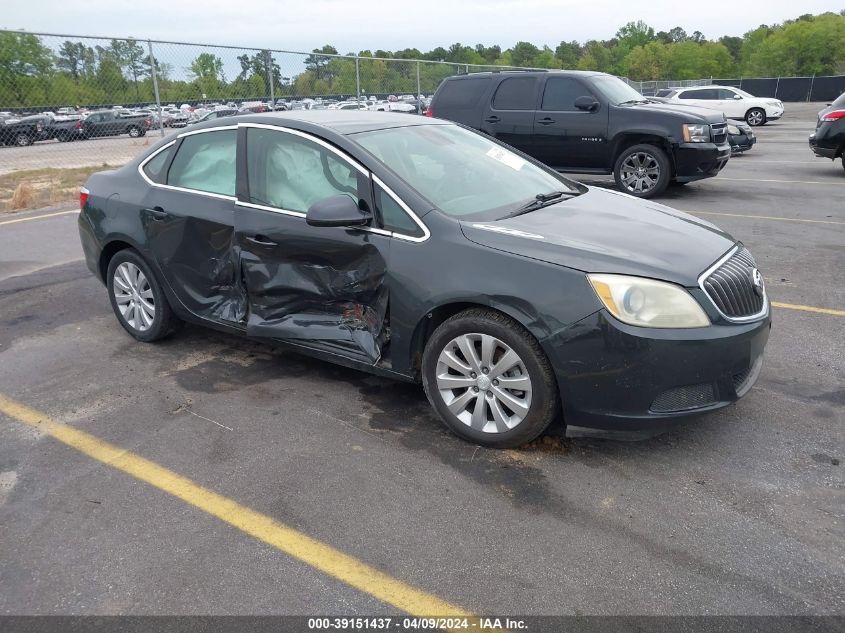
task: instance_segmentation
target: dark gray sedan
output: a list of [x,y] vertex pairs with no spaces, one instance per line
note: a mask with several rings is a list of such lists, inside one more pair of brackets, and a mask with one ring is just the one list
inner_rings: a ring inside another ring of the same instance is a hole
[[283,345],[330,361],[403,380],[421,382],[436,412],[455,433],[475,443],[497,447],[515,446],[537,437],[557,418],[571,434],[604,429],[627,431],[655,430],[686,416],[724,407],[746,393],[758,376],[770,327],[769,304],[760,273],[749,251],[725,232],[698,218],[620,193],[585,187],[496,141],[447,121],[378,113],[325,111],[251,115],[205,123],[161,141],[125,168],[92,175],[81,194],[80,233],[88,265],[106,285],[118,321],[130,335],[145,343],[163,338],[185,320]]

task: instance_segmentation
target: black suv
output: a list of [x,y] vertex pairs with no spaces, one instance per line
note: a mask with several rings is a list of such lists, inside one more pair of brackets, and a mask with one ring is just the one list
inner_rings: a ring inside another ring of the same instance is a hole
[[845,92],[819,113],[816,128],[809,138],[810,147],[816,156],[828,158],[834,160],[838,157],[842,158],[843,167],[845,167]]
[[604,73],[571,71],[495,71],[450,77],[441,83],[426,114],[458,122],[486,133],[563,172],[613,174],[618,186],[625,192],[638,197],[649,197],[662,192],[671,181],[683,183],[714,176],[727,164],[731,154],[724,114],[710,109],[652,102],[618,78]]

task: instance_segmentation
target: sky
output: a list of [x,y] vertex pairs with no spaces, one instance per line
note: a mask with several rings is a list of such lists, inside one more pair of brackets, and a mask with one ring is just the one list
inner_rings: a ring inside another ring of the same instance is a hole
[[642,19],[658,31],[680,26],[690,33],[697,29],[713,40],[723,35],[739,35],[764,23],[770,24],[797,17],[800,13],[840,12],[845,6],[845,0],[774,0],[746,2],[731,0],[709,0],[705,2],[680,2],[676,0],[651,0],[639,3],[619,0],[384,0],[152,0],[92,4],[90,0],[36,0],[38,10],[33,10],[33,0],[4,0],[0,23],[2,28],[76,35],[145,38],[299,51],[309,51],[330,42],[342,53],[369,49],[396,50],[412,46],[424,51],[454,43],[510,46],[521,40],[554,47],[562,40],[608,39],[625,23]]

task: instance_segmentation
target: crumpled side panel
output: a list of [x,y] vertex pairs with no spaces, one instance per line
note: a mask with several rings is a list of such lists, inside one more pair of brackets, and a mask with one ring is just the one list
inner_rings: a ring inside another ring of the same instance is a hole
[[233,227],[197,217],[171,215],[163,220],[145,218],[145,228],[149,243],[164,274],[171,286],[189,310],[200,316],[217,321],[232,323],[244,322],[247,312],[247,297],[241,282],[234,239]]
[[385,286],[385,262],[378,248],[371,244],[363,244],[355,248],[326,253],[325,257],[317,256],[312,249],[300,259],[293,252],[284,260],[260,259],[254,254],[243,250],[241,263],[245,283],[250,292],[251,308],[247,323],[247,335],[282,339],[345,355],[372,364],[378,362],[388,334],[384,327],[389,295]]

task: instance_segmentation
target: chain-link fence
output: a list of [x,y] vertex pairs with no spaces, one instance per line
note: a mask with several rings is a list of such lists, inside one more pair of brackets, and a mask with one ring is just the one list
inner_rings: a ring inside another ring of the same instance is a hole
[[[422,114],[441,80],[451,75],[510,68],[412,59],[390,59],[122,38],[103,38],[0,30],[0,146],[0,210],[56,203],[73,196],[90,171],[125,164],[155,138],[171,134],[202,119],[269,110],[326,109],[362,109]],[[752,93],[789,100],[831,100],[845,89],[845,77],[719,80],[713,79],[649,82],[626,81],[648,96],[662,88],[720,83],[739,86]]]

